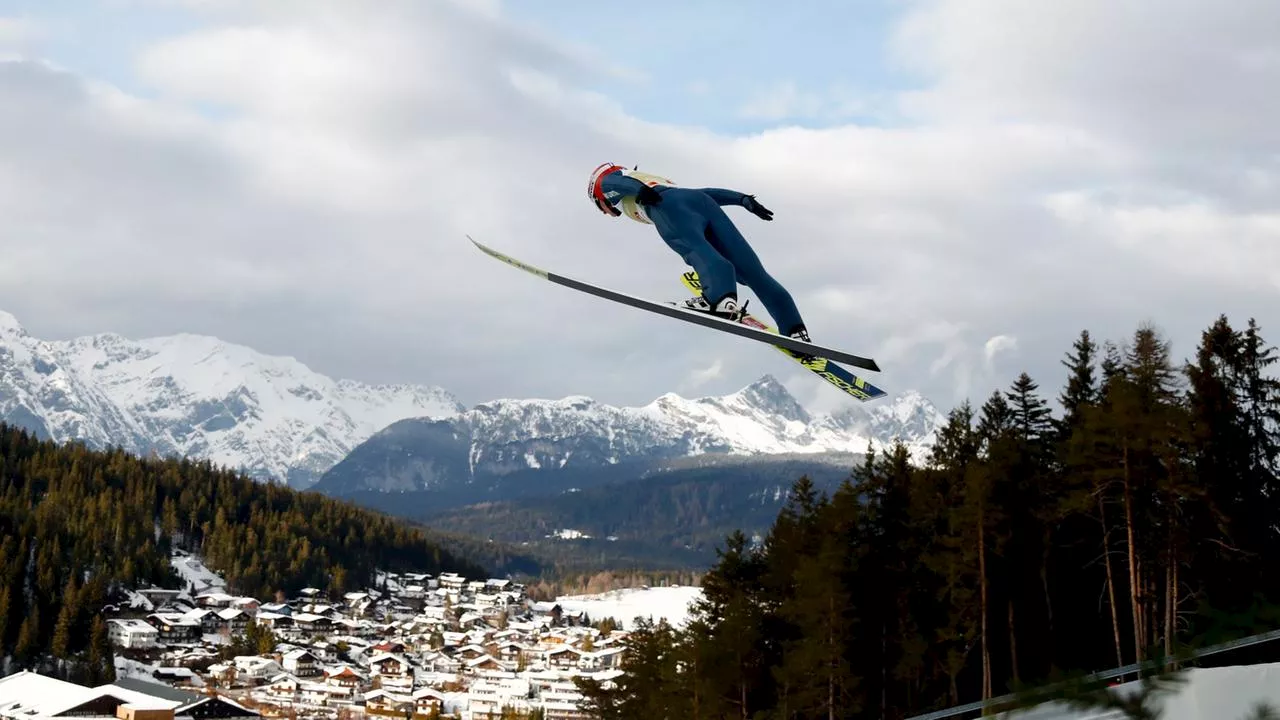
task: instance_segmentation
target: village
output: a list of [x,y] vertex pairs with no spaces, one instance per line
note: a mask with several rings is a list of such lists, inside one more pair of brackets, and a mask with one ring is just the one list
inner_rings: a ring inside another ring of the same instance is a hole
[[128,601],[105,608],[118,674],[203,694],[218,693],[263,717],[318,718],[398,717],[479,719],[520,717],[571,720],[587,717],[573,679],[584,675],[606,683],[621,674],[624,631],[581,612],[565,612],[555,603],[531,601],[522,585],[503,579],[469,579],[455,574],[379,573],[377,587],[327,598],[319,588],[305,588],[295,597],[266,600],[234,595],[193,556],[178,553],[172,561],[189,583],[185,590],[150,588],[131,592]]

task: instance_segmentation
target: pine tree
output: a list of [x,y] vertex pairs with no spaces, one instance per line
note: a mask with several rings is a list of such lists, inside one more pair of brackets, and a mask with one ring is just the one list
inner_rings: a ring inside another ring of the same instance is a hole
[[79,608],[78,589],[73,575],[68,581],[63,594],[61,607],[58,614],[53,635],[51,649],[54,656],[63,659],[70,659],[72,655],[72,634],[78,618]]
[[[966,503],[970,497],[969,487],[978,459],[979,438],[973,427],[974,414],[969,402],[963,402],[949,413],[947,422],[940,431],[928,459],[929,472],[923,478],[929,487],[922,494],[933,501],[923,506],[923,524],[935,539],[922,558],[925,565],[937,578],[940,609],[945,618],[938,630],[939,651],[936,658],[939,674],[947,679],[947,702],[954,705],[960,702],[959,678],[968,665],[970,652],[983,638],[983,615],[976,588],[980,587],[983,569],[976,560],[977,538],[970,538],[977,522],[965,516]],[[984,694],[989,686],[987,671],[982,670],[982,686]],[[990,661],[980,660],[988,670]]]
[[1062,362],[1069,372],[1067,384],[1059,398],[1064,414],[1058,424],[1059,441],[1065,441],[1071,433],[1083,420],[1084,409],[1097,403],[1099,393],[1098,382],[1095,372],[1095,365],[1098,348],[1088,330],[1083,330],[1072,346],[1073,350]]
[[15,647],[14,654],[19,663],[27,664],[35,660],[41,649],[40,634],[40,614],[39,605],[32,607],[30,612],[22,622]]
[[90,635],[88,654],[88,663],[91,675],[95,684],[113,683],[116,678],[114,663],[114,656],[107,629],[106,623],[100,615],[95,615]]

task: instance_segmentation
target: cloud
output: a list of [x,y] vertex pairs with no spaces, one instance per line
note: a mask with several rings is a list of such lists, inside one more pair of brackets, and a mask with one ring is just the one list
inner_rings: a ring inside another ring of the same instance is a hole
[[1017,347],[1017,342],[1016,338],[1006,335],[997,335],[988,339],[984,345],[984,356],[988,369],[992,369],[995,358],[998,354],[1015,350]]
[[778,121],[792,119],[813,119],[827,121],[844,120],[871,112],[874,108],[872,102],[861,93],[842,87],[834,87],[824,92],[802,90],[795,81],[785,81],[762,90],[753,96],[741,107],[739,114],[745,118],[769,121]]
[[[767,347],[614,305],[549,284],[483,257],[463,237],[468,234],[541,267],[653,298],[680,298],[682,263],[648,227],[599,215],[585,198],[586,174],[603,160],[640,165],[689,186],[723,186],[753,192],[778,215],[771,224],[729,208],[769,271],[792,291],[816,339],[876,358],[885,370],[872,378],[891,392],[917,388],[944,406],[1009,383],[991,362],[1016,337],[1019,363],[1051,394],[1063,375],[1058,360],[1082,327],[1101,337],[1122,337],[1150,317],[1171,333],[1184,353],[1219,312],[1256,314],[1266,330],[1276,291],[1280,100],[1258,89],[1280,85],[1272,37],[1280,12],[1273,3],[1060,3],[1049,6],[945,0],[911,3],[897,26],[895,60],[916,77],[912,88],[874,98],[898,123],[781,126],[746,135],[661,123],[626,112],[619,89],[646,76],[642,55],[629,68],[599,61],[611,47],[572,47],[513,23],[497,3],[390,1],[371,13],[340,2],[147,0],[196,12],[199,26],[153,40],[135,58],[132,92],[31,59],[0,64],[0,183],[0,304],[41,336],[58,337],[110,330],[136,336],[184,331],[207,333],[301,359],[322,372],[366,380],[441,384],[471,403],[501,396],[595,395],[605,402],[637,405],[689,380],[721,393],[773,372],[802,397],[836,403],[830,389]],[[853,112],[837,93],[783,86],[761,118]]]
[[0,58],[7,53],[25,49],[30,44],[44,35],[39,23],[27,18],[5,17],[0,15]]

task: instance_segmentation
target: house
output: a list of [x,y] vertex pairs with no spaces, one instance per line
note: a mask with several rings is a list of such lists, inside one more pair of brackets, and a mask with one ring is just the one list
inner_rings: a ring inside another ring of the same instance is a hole
[[136,619],[110,619],[108,623],[108,636],[112,644],[119,647],[129,649],[145,649],[157,646],[159,637],[159,632],[156,627],[142,620]]
[[244,610],[229,608],[220,610],[216,614],[220,623],[220,629],[225,629],[234,635],[239,634],[244,632],[250,620],[250,616]]
[[531,659],[535,653],[521,643],[514,641],[509,641],[501,643],[497,647],[497,653],[499,658],[505,661],[518,661],[522,659],[527,660]]
[[372,646],[371,650],[381,653],[389,653],[391,654],[402,653],[407,649],[403,643],[396,641],[385,641]]
[[393,691],[383,688],[379,688],[364,694],[365,711],[369,714],[377,714],[403,716],[410,714],[415,708],[414,698],[410,695]]
[[318,659],[310,652],[303,649],[296,649],[285,654],[282,659],[281,665],[285,671],[300,677],[308,677],[320,674],[317,667]]
[[455,657],[463,661],[468,661],[482,656],[486,656],[489,654],[486,648],[480,646],[475,644],[469,644],[457,649],[454,653]]
[[314,642],[309,647],[310,651],[322,662],[329,663],[337,661],[338,657],[338,647],[335,643],[329,642]]
[[196,596],[196,601],[201,607],[220,608],[228,607],[235,598],[235,596],[220,592],[210,592],[201,594]]
[[256,680],[264,680],[278,676],[282,670],[282,666],[273,659],[257,656],[238,656],[233,658],[233,662],[240,676]]
[[325,683],[355,689],[360,688],[368,682],[367,676],[363,673],[349,666],[344,665],[337,668],[324,671]]
[[552,667],[559,669],[569,669],[579,667],[584,652],[566,644],[547,651],[544,655],[546,663]]
[[182,590],[153,587],[135,591],[140,595],[149,601],[156,607],[161,607],[168,603],[175,601],[182,594]]
[[621,666],[621,662],[626,649],[622,647],[607,647],[589,654],[587,658],[590,663],[592,669],[613,669]]
[[541,705],[545,720],[589,720],[592,716],[575,702],[559,700],[544,700]]
[[481,670],[500,671],[506,669],[497,659],[486,654],[481,656],[465,661],[464,665],[470,672],[477,672]]
[[174,613],[151,613],[145,620],[158,630],[158,642],[165,644],[192,642],[200,639],[202,632],[201,622],[188,619],[182,615]]
[[459,592],[465,587],[467,582],[465,578],[455,573],[442,573],[439,577],[440,587],[443,589]]
[[423,688],[413,693],[412,698],[415,705],[415,713],[424,716],[429,716],[434,712],[443,713],[445,697],[441,692],[431,688]]
[[286,603],[266,603],[259,606],[259,615],[265,612],[269,613],[273,613],[281,615],[292,615],[293,609]]
[[287,614],[282,614],[271,611],[260,610],[255,618],[255,622],[259,625],[276,630],[292,629],[294,626],[294,618]]
[[401,655],[388,653],[380,653],[369,659],[369,666],[373,675],[403,675],[411,672],[412,667],[408,660]]
[[291,700],[296,697],[299,691],[300,682],[297,678],[286,673],[272,677],[268,685],[261,689],[273,700]]
[[198,695],[161,684],[123,677],[112,684],[92,688],[24,671],[0,679],[0,713],[5,717],[90,717],[147,718],[151,720],[172,720],[176,718],[208,718],[244,720],[260,717],[258,713],[224,696]]
[[302,612],[293,616],[295,627],[306,633],[317,634],[328,634],[334,626],[332,618],[312,613]]
[[213,634],[218,632],[222,625],[221,621],[214,609],[205,607],[191,610],[182,615],[183,619],[196,622],[200,624],[201,634]]

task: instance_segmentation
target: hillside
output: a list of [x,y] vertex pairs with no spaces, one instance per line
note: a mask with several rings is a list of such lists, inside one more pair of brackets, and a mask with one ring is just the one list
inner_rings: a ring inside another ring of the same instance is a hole
[[258,598],[312,586],[336,593],[373,584],[376,569],[400,569],[434,573],[450,571],[473,577],[487,576],[488,568],[448,550],[422,532],[386,516],[321,496],[258,482],[202,462],[137,458],[120,450],[92,451],[79,444],[60,445],[0,422],[0,630],[0,655],[11,654],[20,662],[48,651],[63,659],[88,658],[100,629],[94,622],[98,610],[117,589],[149,585],[182,589],[186,584],[169,562],[174,548],[201,553],[209,568],[223,575],[232,590]]
[[750,536],[764,535],[780,511],[791,483],[803,476],[830,494],[862,460],[862,456],[792,456],[762,458],[720,458],[720,462],[688,467],[675,464],[649,470],[617,468],[607,475],[628,479],[562,490],[554,494],[516,497],[510,500],[478,503],[458,508],[432,510],[429,493],[406,493],[387,498],[374,493],[362,494],[352,499],[394,513],[418,518],[431,527],[506,542],[562,564],[599,568],[639,567],[705,569],[715,562],[715,551],[729,534],[738,528]]
[[448,419],[406,419],[374,434],[320,478],[313,489],[335,496],[364,497],[369,492],[434,493],[431,503],[440,508],[533,495],[544,495],[634,478],[677,462],[686,464],[768,462],[772,458],[808,455],[820,463],[825,456],[863,453],[870,447],[883,451],[900,439],[919,458],[933,443],[944,416],[924,398],[910,391],[880,405],[849,407],[828,416],[809,413],[774,377],[768,375],[727,396],[689,399],[668,393],[641,407],[615,407],[580,396],[554,400],[500,400],[482,404]]

